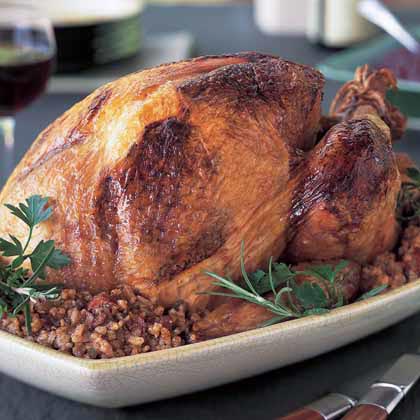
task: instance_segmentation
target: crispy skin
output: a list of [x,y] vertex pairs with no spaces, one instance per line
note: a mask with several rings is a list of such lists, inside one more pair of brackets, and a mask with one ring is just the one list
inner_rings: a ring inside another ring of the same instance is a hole
[[398,237],[399,227],[395,215],[398,194],[401,186],[401,178],[391,144],[392,138],[400,137],[405,126],[405,119],[385,98],[386,90],[391,87],[395,87],[395,78],[388,70],[372,71],[366,66],[357,70],[355,80],[348,83],[340,89],[331,107],[331,117],[342,120],[332,127],[310,153],[297,174],[298,181],[292,209],[291,228],[291,240],[287,248],[286,258],[292,261],[300,261],[320,259],[346,258],[361,262],[369,261],[378,255],[393,248]]
[[401,181],[402,183],[406,183],[411,181],[410,177],[406,174],[407,169],[410,168],[417,168],[417,165],[409,155],[405,153],[395,153],[397,164],[401,177]]
[[[121,283],[139,286],[146,295],[169,305],[182,298],[197,307],[205,307],[209,298],[195,293],[212,288],[211,280],[202,272],[206,268],[239,276],[238,258],[241,240],[247,243],[247,269],[252,270],[265,263],[270,256],[278,257],[285,247],[292,191],[287,188],[291,167],[300,150],[310,149],[314,143],[320,112],[323,77],[314,69],[253,52],[228,56],[208,57],[167,65],[127,76],[98,90],[64,114],[41,134],[16,169],[0,195],[0,203],[17,203],[34,193],[48,196],[54,209],[54,216],[35,231],[34,244],[41,239],[52,239],[72,258],[72,264],[64,269],[50,272],[49,280],[95,291],[109,289]],[[26,235],[25,227],[0,206],[0,236],[11,232],[21,239]]]
[[306,163],[305,169],[298,174],[303,177],[294,197],[291,226],[293,238],[287,248],[287,259],[294,261],[321,259],[344,258],[362,262],[369,261],[377,255],[393,247],[399,231],[395,215],[397,197],[400,189],[400,177],[389,138],[369,119],[363,120],[352,120],[338,124],[332,128],[311,153]]

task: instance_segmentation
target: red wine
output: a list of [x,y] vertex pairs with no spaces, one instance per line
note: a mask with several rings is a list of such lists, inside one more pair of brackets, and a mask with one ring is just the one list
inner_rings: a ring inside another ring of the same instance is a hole
[[11,116],[21,109],[25,107],[35,99],[45,90],[46,84],[51,73],[53,57],[49,53],[33,48],[25,48],[4,44],[0,44],[0,116]]

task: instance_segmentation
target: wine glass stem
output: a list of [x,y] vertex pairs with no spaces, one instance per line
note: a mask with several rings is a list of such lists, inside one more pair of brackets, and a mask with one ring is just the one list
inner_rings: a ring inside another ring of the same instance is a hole
[[14,167],[14,156],[15,142],[14,135],[15,121],[13,117],[0,117],[0,189],[2,188],[12,171]]

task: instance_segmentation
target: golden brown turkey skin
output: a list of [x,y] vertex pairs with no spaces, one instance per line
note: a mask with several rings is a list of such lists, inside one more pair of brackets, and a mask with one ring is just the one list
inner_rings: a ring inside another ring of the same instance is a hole
[[399,225],[395,217],[398,193],[401,187],[401,179],[396,159],[392,147],[392,138],[397,139],[402,135],[405,127],[405,117],[386,100],[386,91],[390,88],[395,88],[396,82],[392,73],[384,69],[373,72],[365,65],[356,71],[355,80],[349,82],[340,89],[331,106],[330,121],[336,121],[326,133],[322,140],[310,151],[301,167],[297,171],[297,187],[294,193],[291,222],[291,240],[287,248],[285,258],[295,261],[342,258],[363,262],[372,260],[375,256],[393,248],[399,234]]
[[[50,273],[49,280],[96,291],[111,288],[120,283],[140,286],[146,295],[167,304],[183,299],[196,306],[205,306],[209,297],[196,295],[196,291],[211,289],[211,279],[203,274],[205,267],[237,277],[239,273],[238,259],[241,240],[247,243],[247,269],[252,270],[265,264],[270,256],[277,258],[285,247],[292,191],[286,187],[290,179],[290,169],[302,149],[308,150],[313,146],[319,119],[323,77],[313,69],[273,57],[254,53],[245,53],[230,56],[208,57],[173,64],[133,74],[104,86],[68,111],[41,134],[16,169],[0,195],[0,203],[18,203],[34,193],[49,197],[54,210],[53,218],[35,231],[34,244],[41,239],[54,239],[59,247],[71,257],[72,264],[63,270]],[[25,227],[0,206],[0,236],[11,232],[21,239],[26,235]]]
[[292,212],[291,227],[293,238],[287,248],[287,258],[292,261],[341,258],[365,262],[393,247],[398,236],[399,228],[395,215],[397,199],[400,188],[400,177],[390,140],[369,118],[343,122],[334,126],[313,150],[307,159],[305,168],[299,175],[302,179],[296,192]]

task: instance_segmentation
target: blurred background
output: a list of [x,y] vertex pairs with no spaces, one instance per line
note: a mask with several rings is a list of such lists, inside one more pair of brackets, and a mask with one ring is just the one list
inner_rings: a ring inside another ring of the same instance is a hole
[[[420,82],[420,61],[399,51],[393,57],[398,45],[394,42],[384,48],[374,40],[383,40],[384,31],[362,17],[357,7],[362,0],[129,0],[26,0],[42,11],[52,21],[57,45],[54,75],[48,86],[48,92],[58,94],[85,94],[111,80],[133,71],[167,62],[175,61],[198,55],[230,53],[245,50],[255,50],[275,54],[291,60],[319,66],[329,79],[341,82],[347,79],[356,66],[368,62],[375,66],[387,65],[392,67],[400,79]],[[405,24],[410,25],[413,33],[420,28],[420,0],[383,0],[383,4]],[[411,113],[413,106],[407,93],[404,98],[393,98],[405,111]],[[7,0],[7,3],[22,3],[22,0]]]
[[[409,125],[412,130],[420,129],[420,52],[411,52],[379,27],[362,16],[360,3],[367,3],[370,20],[389,25],[386,30],[401,38],[398,24],[404,25],[414,38],[420,39],[420,0],[270,0],[46,0],[0,0],[0,5],[32,5],[52,24],[56,45],[56,50],[41,43],[41,49],[36,55],[25,46],[11,53],[11,48],[4,40],[10,41],[9,26],[15,24],[13,40],[25,43],[32,37],[39,42],[38,27],[25,32],[19,11],[9,19],[3,12],[3,22],[0,26],[0,119],[4,116],[16,118],[16,137],[2,142],[13,146],[13,150],[4,161],[3,167],[8,173],[27,149],[40,131],[72,105],[98,87],[125,74],[145,68],[201,55],[219,54],[250,50],[274,54],[290,60],[318,67],[327,78],[324,106],[325,110],[341,83],[352,78],[354,70],[358,65],[368,63],[374,67],[391,66],[399,80],[399,91],[390,94],[390,99],[410,117]],[[26,86],[9,82],[28,60],[32,67],[23,66],[27,74],[35,75],[34,68],[40,71],[38,80],[32,80],[31,90]],[[415,142],[411,141],[401,146],[420,158]],[[10,118],[6,125],[0,121],[0,126],[12,131]],[[6,146],[0,154],[4,157],[10,151]],[[25,102],[21,100],[27,92],[32,92]],[[378,6],[388,8],[385,16]],[[44,61],[44,68],[35,60]]]

